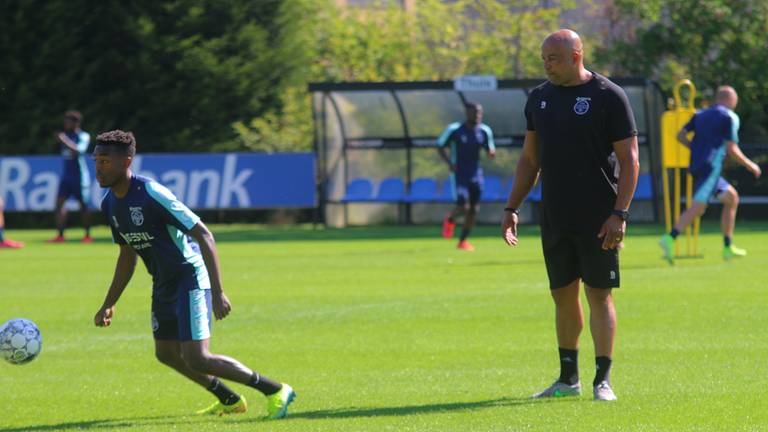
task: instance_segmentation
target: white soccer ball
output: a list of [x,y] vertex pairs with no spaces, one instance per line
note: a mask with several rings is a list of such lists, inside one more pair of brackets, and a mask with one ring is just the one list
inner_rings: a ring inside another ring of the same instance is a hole
[[31,321],[26,319],[16,318],[8,321],[0,327],[0,357],[10,363],[18,365],[29,363],[40,353],[42,346],[42,339],[41,334],[37,326]]

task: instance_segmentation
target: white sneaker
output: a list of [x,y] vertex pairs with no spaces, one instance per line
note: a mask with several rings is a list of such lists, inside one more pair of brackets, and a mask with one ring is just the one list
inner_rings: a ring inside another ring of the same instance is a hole
[[594,399],[597,401],[613,401],[618,400],[612,389],[608,381],[603,381],[594,387],[593,391],[594,395]]
[[580,382],[575,383],[577,384],[570,385],[557,381],[541,392],[535,394],[530,397],[535,398],[562,397],[577,396],[581,396],[581,387]]

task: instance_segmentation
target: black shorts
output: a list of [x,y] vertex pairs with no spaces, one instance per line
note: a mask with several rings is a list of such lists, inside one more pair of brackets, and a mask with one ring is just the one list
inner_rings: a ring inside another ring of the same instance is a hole
[[476,182],[471,182],[467,183],[456,183],[456,205],[463,207],[468,202],[471,207],[475,207],[479,203],[482,192],[480,184]]
[[544,256],[551,289],[564,287],[578,278],[582,279],[585,284],[593,288],[618,288],[620,284],[618,250],[602,250],[603,239],[587,235],[561,235],[556,239],[548,239],[544,244]]

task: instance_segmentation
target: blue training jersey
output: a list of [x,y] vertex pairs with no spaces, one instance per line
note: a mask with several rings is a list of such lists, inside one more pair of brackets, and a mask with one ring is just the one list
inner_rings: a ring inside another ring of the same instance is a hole
[[495,150],[495,145],[491,128],[482,123],[472,129],[465,123],[456,123],[449,124],[437,141],[438,146],[443,147],[451,145],[451,162],[457,167],[456,176],[457,183],[482,182],[482,170],[480,166],[480,150],[485,149],[489,151]]
[[686,131],[695,133],[690,145],[691,153],[689,171],[694,174],[703,169],[721,169],[726,153],[725,142],[730,141],[738,143],[738,131],[740,124],[739,116],[721,104],[717,104],[711,107],[696,113],[684,127]]
[[210,289],[208,273],[198,246],[187,234],[201,219],[182,203],[165,187],[151,179],[134,175],[131,179],[129,190],[125,197],[117,198],[111,190],[106,193],[101,205],[102,211],[107,217],[112,230],[113,241],[118,244],[129,244],[142,259],[153,278],[153,296],[167,302],[175,301],[180,290]]
[[90,135],[86,132],[81,130],[80,132],[65,132],[66,136],[76,144],[77,152],[72,151],[71,149],[62,143],[61,146],[61,153],[64,159],[64,164],[62,176],[66,179],[71,180],[76,180],[85,186],[89,185],[90,177],[86,161],[86,156],[90,142]]

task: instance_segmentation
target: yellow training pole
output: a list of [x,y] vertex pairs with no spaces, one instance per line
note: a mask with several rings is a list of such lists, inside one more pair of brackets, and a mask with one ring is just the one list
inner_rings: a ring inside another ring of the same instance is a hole
[[665,166],[662,169],[663,193],[664,210],[665,220],[666,232],[670,232],[672,228],[672,224],[671,206],[669,192],[669,177],[668,170]]
[[[687,172],[686,177],[686,209],[691,208],[692,204],[692,190],[693,192],[692,183],[693,183],[691,174]],[[693,256],[693,251],[692,234],[693,230],[690,224],[686,228],[686,237],[687,253],[689,256]]]
[[[681,210],[681,187],[680,168],[674,168],[673,170],[674,174],[673,178],[674,184],[674,220],[675,222],[679,221],[680,214]],[[679,242],[675,242],[675,255],[678,256],[679,254]]]

